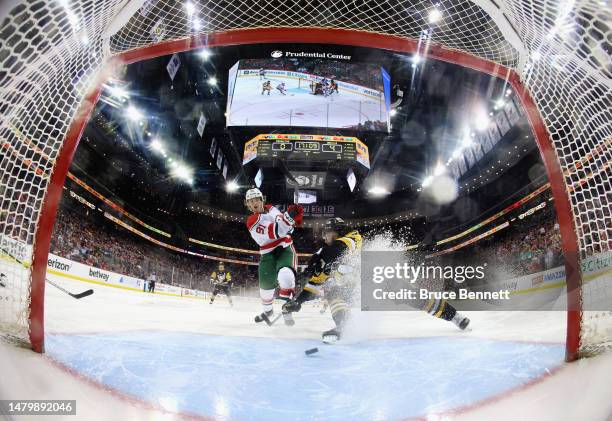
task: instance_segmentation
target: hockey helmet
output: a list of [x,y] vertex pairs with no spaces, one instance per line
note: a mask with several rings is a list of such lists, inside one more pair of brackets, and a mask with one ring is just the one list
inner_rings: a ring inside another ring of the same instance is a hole
[[331,218],[326,221],[323,227],[323,233],[330,232],[335,232],[339,235],[345,234],[347,230],[347,226],[345,222],[342,218],[336,217],[335,218]]
[[263,200],[264,198],[262,192],[257,188],[253,188],[248,190],[247,191],[245,197],[245,201],[247,201],[254,198],[260,198]]

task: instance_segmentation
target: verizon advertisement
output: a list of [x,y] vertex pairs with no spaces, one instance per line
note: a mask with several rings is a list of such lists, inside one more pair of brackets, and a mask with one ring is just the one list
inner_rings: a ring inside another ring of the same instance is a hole
[[[73,261],[53,254],[49,254],[47,269],[48,274],[76,280],[101,284],[137,291],[143,291],[144,281],[145,280],[97,268]],[[198,290],[188,289],[176,286],[169,285],[157,282],[155,288],[155,293],[159,293],[176,296],[184,296],[196,298],[206,297],[207,293]]]
[[48,273],[67,277],[74,279],[103,283],[126,287],[130,289],[135,289],[142,290],[143,284],[143,280],[100,269],[70,260],[50,253],[48,259]]

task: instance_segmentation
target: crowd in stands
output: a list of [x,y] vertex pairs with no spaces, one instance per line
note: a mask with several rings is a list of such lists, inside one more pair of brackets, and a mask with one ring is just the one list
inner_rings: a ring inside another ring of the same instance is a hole
[[[237,248],[253,250],[258,250],[258,246],[254,241],[246,228],[246,215],[243,221],[227,221],[206,215],[197,215],[197,217],[187,219],[181,222],[181,226],[184,232],[188,233],[188,237],[198,240]],[[295,230],[292,236],[296,250],[301,253],[311,253],[316,250],[316,235],[311,228],[300,228]],[[241,254],[232,254],[231,257],[239,259],[245,259],[253,255]],[[207,249],[206,253],[215,254],[215,249]],[[217,255],[222,256],[227,255],[227,251]],[[258,257],[256,255],[254,261],[257,261]]]
[[357,125],[350,127],[350,128],[358,130],[375,131],[386,131],[387,129],[387,125],[386,121],[374,120],[366,120],[365,122],[357,124]]
[[518,276],[534,273],[554,268],[563,265],[563,254],[561,246],[561,239],[558,224],[553,221],[548,221],[544,224],[532,227],[524,231],[515,232],[506,237],[501,241],[495,241],[491,245],[483,244],[477,245],[473,251],[484,260],[500,267],[507,273]]
[[593,197],[591,192],[588,191],[584,194],[589,196],[591,200],[586,200],[578,206],[579,213],[577,217],[577,233],[587,256],[612,250],[612,220],[611,216],[612,208],[612,192],[608,191],[601,195]]
[[[459,250],[451,256],[456,260],[466,259],[480,264],[487,263],[491,269],[498,271],[504,277],[516,277],[539,272],[557,267],[562,266],[564,261],[559,227],[551,207],[547,208],[527,217],[523,220],[517,219],[506,228],[469,246]],[[492,229],[497,224],[493,224],[486,229]]]
[[0,203],[0,233],[21,241],[32,244],[34,235],[34,226],[31,222],[35,221],[36,215],[33,209],[36,209],[36,204],[42,201],[43,190],[34,193],[30,191],[20,191],[24,184],[23,180],[18,182],[17,177],[25,174],[16,175],[7,172],[2,175],[0,182],[0,198],[5,198]]
[[[153,244],[110,222],[99,213],[80,206],[72,207],[63,204],[59,209],[51,246],[51,253],[106,270],[145,279],[150,273],[155,272],[160,282],[187,287],[210,290],[209,276],[217,267],[219,261],[179,253]],[[478,259],[480,263],[486,262],[494,267],[503,269],[504,276],[515,277],[542,271],[564,265],[559,228],[552,207],[548,207],[522,220],[516,218],[510,227],[447,255],[459,262],[463,259]],[[210,229],[207,236],[201,231],[202,240],[226,245],[235,244],[242,248],[253,249],[257,248],[242,223],[232,222],[222,222],[216,219],[216,223],[202,224]],[[228,262],[228,251],[216,249],[215,253],[226,260],[226,266],[232,274],[235,285],[253,287],[257,285],[257,266],[232,263]],[[313,229],[296,231],[299,242],[308,243],[310,252],[316,249],[318,236]],[[410,226],[399,227],[393,223],[393,234],[389,238],[407,245],[415,242],[408,240]],[[229,254],[233,258],[254,263],[258,262],[258,255],[234,252]],[[359,228],[366,239],[385,231],[383,226],[382,227]],[[473,236],[471,235],[448,245],[456,244]],[[306,252],[297,247],[298,252]],[[302,257],[301,262],[305,263],[306,259]]]
[[[469,262],[478,265],[485,263],[492,268],[498,269],[502,276],[509,277],[516,277],[538,272],[561,266],[564,262],[559,227],[551,204],[545,208],[523,219],[517,218],[510,223],[509,227],[455,251],[444,255],[443,261],[449,264],[460,265]],[[435,242],[452,235],[457,234],[460,230],[449,231],[445,236],[433,239],[428,247],[423,245],[419,235],[414,233],[410,226],[402,222],[395,222],[375,226],[358,228],[365,238],[383,234],[393,243],[407,245],[419,245],[414,249],[416,254],[425,249],[424,255],[442,251],[466,241],[489,230],[505,221],[501,218],[475,232],[459,238],[451,242],[436,246]]]
[[[174,285],[210,290],[209,276],[218,267],[218,261],[179,253],[155,245],[103,219],[93,211],[83,208],[73,209],[62,205],[58,212],[50,249],[51,253],[82,263],[103,269],[143,279],[153,272],[156,273],[159,282]],[[226,267],[231,271],[235,285],[250,285],[256,283],[256,266],[226,263]]]

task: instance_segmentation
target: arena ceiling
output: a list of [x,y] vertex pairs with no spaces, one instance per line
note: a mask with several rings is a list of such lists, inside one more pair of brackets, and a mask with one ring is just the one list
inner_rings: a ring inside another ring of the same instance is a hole
[[[334,205],[340,217],[373,217],[427,207],[422,198],[423,181],[441,164],[448,162],[477,116],[478,110],[492,112],[500,98],[508,98],[508,87],[505,81],[457,65],[379,50],[354,47],[309,45],[295,46],[300,49],[338,51],[357,57],[360,61],[380,64],[390,73],[393,87],[391,102],[397,105],[389,133],[328,128],[227,127],[225,116],[229,68],[241,58],[269,56],[269,51],[283,46],[268,45],[233,46],[179,53],[180,67],[172,79],[167,68],[171,57],[165,56],[128,65],[108,81],[85,132],[73,164],[74,171],[103,186],[123,203],[146,213],[164,212],[188,217],[185,211],[190,205],[198,204],[243,214],[241,195],[245,188],[253,185],[253,172],[245,171],[242,165],[244,143],[259,133],[313,133],[359,137],[370,148],[371,170],[358,179],[357,189],[351,192],[346,181],[346,169],[305,163],[299,169],[326,172],[325,186],[318,203]],[[458,180],[461,196],[481,194],[480,212],[544,175],[543,167],[537,167],[539,154],[527,122],[523,117],[478,163]],[[273,203],[288,203],[294,192],[286,186],[286,175],[280,167],[265,170],[263,189]],[[213,138],[217,141],[230,167],[226,178],[208,150]],[[176,177],[176,163],[191,170],[185,178]],[[244,189],[228,193],[227,181],[235,181]],[[202,135],[197,132],[200,115],[205,115],[206,125]],[[381,187],[390,194],[382,198],[371,193]],[[154,142],[164,145],[162,151]]]

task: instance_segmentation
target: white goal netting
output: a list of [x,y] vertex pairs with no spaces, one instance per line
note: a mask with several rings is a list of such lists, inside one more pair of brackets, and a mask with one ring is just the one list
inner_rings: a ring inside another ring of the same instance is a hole
[[[460,0],[434,2],[386,0],[362,1],[269,0],[191,1],[191,9],[185,3],[165,0],[11,0],[0,5],[0,142],[0,232],[2,248],[0,267],[8,276],[8,288],[0,292],[0,329],[28,341],[31,272],[28,268],[50,178],[67,132],[87,92],[111,57],[150,44],[198,35],[200,42],[205,42],[206,34],[248,28],[334,28],[394,35],[417,40],[424,29],[430,29],[433,43],[491,61],[515,70],[536,104],[555,149],[554,154],[562,169],[575,223],[580,258],[583,263],[595,259],[608,269],[593,277],[583,276],[583,309],[596,311],[583,313],[580,349],[582,354],[597,352],[612,338],[611,313],[603,305],[611,299],[610,255],[612,228],[611,203],[612,113],[611,10],[607,0],[571,1],[527,0]],[[429,12],[434,6],[441,12],[441,19],[434,24],[429,22]],[[16,253],[25,264],[16,264],[11,255]]]

